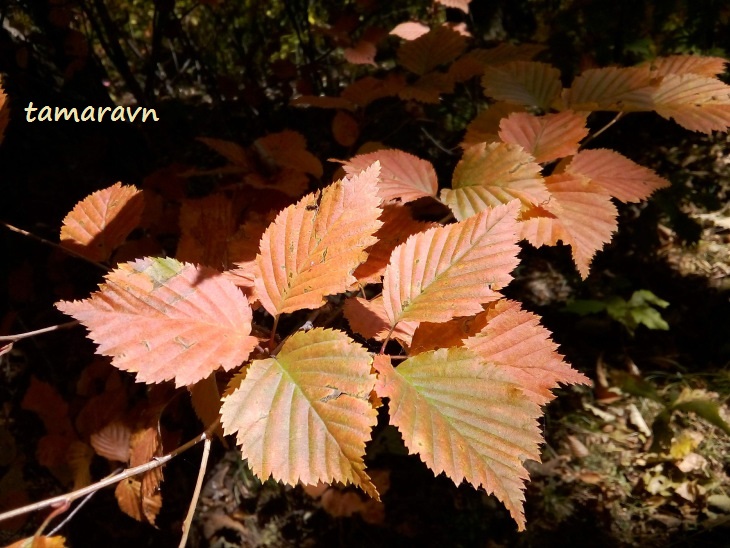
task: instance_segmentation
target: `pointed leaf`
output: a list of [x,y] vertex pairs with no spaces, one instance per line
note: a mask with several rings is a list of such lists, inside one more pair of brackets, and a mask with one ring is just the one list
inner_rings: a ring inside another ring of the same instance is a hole
[[546,184],[551,196],[550,201],[541,207],[537,207],[523,216],[522,229],[522,236],[535,246],[554,245],[559,241],[571,246],[574,261],[583,279],[588,276],[591,261],[596,251],[600,250],[611,238],[617,227],[617,210],[603,189],[586,178],[576,174],[565,173],[552,175],[546,178]]
[[255,141],[253,147],[265,163],[280,168],[288,168],[313,175],[315,177],[321,177],[323,172],[321,162],[313,154],[306,150],[306,139],[299,133],[292,130],[286,130],[281,132],[270,134]]
[[375,379],[371,372],[371,358],[366,350],[339,331],[316,328],[306,332],[298,331],[287,340],[276,357],[252,362],[239,388],[225,398],[221,411],[224,430],[227,435],[235,433],[243,455],[254,473],[264,480],[271,476],[275,479],[293,485],[300,481],[306,484],[337,481],[355,484],[375,499],[379,496],[366,472],[363,460],[365,445],[377,420],[377,413],[370,404],[369,398]]
[[397,36],[405,40],[413,40],[429,32],[430,28],[426,25],[415,21],[410,21],[399,24],[391,30],[389,34]]
[[343,53],[346,60],[350,63],[357,65],[366,65],[378,66],[375,62],[375,57],[377,53],[377,49],[375,44],[366,40],[360,40],[356,45],[350,48],[345,48]]
[[267,311],[274,316],[306,308],[317,308],[323,304],[325,296],[342,292],[357,280],[351,274],[366,257],[364,250],[376,242],[373,235],[382,224],[378,219],[382,211],[377,207],[380,201],[376,194],[376,183],[380,167],[376,162],[363,172],[338,181],[321,191],[307,195],[299,202],[283,210],[265,232],[260,242],[260,252],[256,259],[255,294]]
[[536,162],[543,163],[575,154],[578,150],[579,142],[589,134],[586,125],[586,116],[567,110],[559,113],[537,116],[527,113],[514,113],[501,121],[500,126],[499,137],[506,143],[520,145],[523,149],[534,157]]
[[432,163],[400,150],[392,150],[384,150],[358,155],[343,163],[344,170],[350,175],[360,172],[376,161],[380,162],[381,171],[378,183],[378,195],[385,201],[399,199],[403,202],[409,202],[425,196],[435,196],[438,189],[437,175]]
[[651,96],[655,89],[655,79],[648,66],[642,67],[620,68],[612,67],[587,70],[573,80],[572,87],[565,92],[565,104],[575,111],[585,111],[602,110],[627,112],[652,110],[652,101]]
[[411,344],[407,353],[412,356],[423,352],[445,348],[463,346],[463,340],[480,332],[487,322],[487,313],[484,311],[474,316],[456,318],[444,323],[421,322],[413,335]]
[[461,146],[464,150],[472,145],[483,143],[490,143],[499,141],[498,133],[502,119],[515,112],[523,112],[525,107],[505,102],[498,102],[491,105],[486,109],[481,111],[469,124]]
[[374,235],[377,239],[376,243],[367,250],[368,254],[368,259],[355,270],[354,275],[361,285],[372,283],[380,283],[384,272],[393,250],[410,236],[438,225],[436,223],[422,222],[414,220],[408,207],[397,204],[389,204],[384,207],[380,219],[383,224]]
[[647,61],[644,65],[648,65],[653,73],[657,75],[664,76],[671,74],[693,74],[701,76],[710,77],[718,76],[725,71],[725,66],[728,62],[727,60],[719,57],[709,57],[694,55],[673,55],[666,57],[660,57],[651,61]]
[[110,187],[93,193],[77,204],[71,212],[64,218],[61,230],[61,245],[76,252],[93,261],[104,261],[110,258],[112,253],[140,223],[144,206],[142,193],[133,186],[124,186],[119,182]]
[[713,131],[726,131],[730,126],[730,86],[714,78],[709,78],[692,74],[670,75],[664,77],[652,97],[655,111],[666,119],[672,119],[684,128],[709,134]]
[[[366,338],[382,341],[390,334],[390,328],[384,307],[383,295],[381,295],[369,301],[359,297],[352,297],[347,299],[344,304],[343,315],[348,321],[352,330]],[[409,346],[418,322],[404,321],[397,324],[390,337],[402,342],[404,346]]]
[[571,368],[557,351],[557,345],[550,339],[550,332],[541,325],[538,316],[520,308],[520,304],[514,301],[503,299],[491,305],[487,312],[486,325],[480,332],[464,341],[464,346],[480,356],[483,361],[496,364],[506,372],[507,376],[525,392],[526,397],[540,406],[555,398],[551,390],[557,387],[558,383],[573,384],[590,384],[589,380],[583,375]]
[[445,26],[440,26],[413,40],[403,43],[398,50],[397,55],[399,64],[406,69],[421,76],[431,71],[440,65],[451,62],[464,52],[466,48],[466,39],[457,32]]
[[473,315],[482,310],[481,304],[496,300],[501,295],[498,291],[512,280],[511,271],[517,266],[517,235],[518,225],[515,219],[519,208],[519,201],[485,211],[461,222],[428,230],[410,237],[406,242],[395,249],[384,275],[383,293],[386,313],[391,327],[404,320],[443,322],[457,316]]
[[106,276],[106,283],[88,299],[73,302],[63,301],[56,304],[59,310],[74,317],[90,330],[90,337],[98,346],[98,353],[112,357],[112,364],[120,369],[137,373],[137,381],[156,384],[173,378],[177,386],[191,385],[222,366],[226,371],[242,363],[257,343],[257,338],[250,336],[252,312],[244,296],[234,285],[212,269],[185,264],[169,258],[147,258],[123,264]]
[[560,78],[560,72],[555,68],[547,64],[533,61],[516,61],[504,65],[487,67],[482,78],[482,83],[486,95],[497,100],[528,106],[534,106],[547,110],[559,96],[562,89]]
[[666,179],[659,176],[652,170],[639,165],[622,155],[614,151],[606,149],[592,149],[578,152],[573,158],[566,169],[567,172],[579,174],[588,178],[594,183],[603,188],[606,193],[623,202],[639,202],[646,199],[656,190],[670,186]]
[[437,474],[443,472],[458,484],[463,480],[494,494],[503,502],[518,525],[518,530],[524,530],[523,493],[528,474],[523,465],[525,459],[539,460],[538,446],[542,439],[536,419],[542,413],[537,405],[525,398],[520,388],[495,365],[483,363],[477,355],[464,348],[451,348],[427,352],[406,360],[395,370],[386,357],[378,356],[374,364],[379,373],[376,390],[379,396],[390,398],[389,411],[391,422],[399,429],[410,452],[415,453]]
[[442,189],[440,200],[450,207],[458,220],[466,219],[479,212],[518,199],[527,206],[538,204],[547,200],[549,196],[540,173],[541,169],[534,159],[518,145],[499,143],[486,144],[482,143],[468,148],[454,170],[452,185],[453,189]]

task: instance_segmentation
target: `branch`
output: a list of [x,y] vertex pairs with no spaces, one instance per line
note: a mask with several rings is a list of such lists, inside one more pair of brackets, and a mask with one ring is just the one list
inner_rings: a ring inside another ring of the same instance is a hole
[[186,451],[201,442],[211,438],[220,421],[215,420],[203,433],[187,442],[173,451],[163,456],[155,458],[151,461],[139,466],[127,469],[119,473],[108,477],[88,486],[66,494],[54,497],[16,509],[0,514],[0,522],[21,515],[49,507],[66,504],[104,488],[115,484],[127,478],[138,475],[164,465],[178,455]]
[[17,334],[0,336],[0,342],[4,342],[8,341],[12,342],[23,339],[32,337],[41,334],[74,327],[80,323],[76,320],[28,332]]
[[183,526],[183,531],[180,543],[178,548],[185,548],[187,540],[197,504],[200,494],[210,452],[211,444],[211,440],[209,437],[205,439],[202,457],[194,492],[191,501]]

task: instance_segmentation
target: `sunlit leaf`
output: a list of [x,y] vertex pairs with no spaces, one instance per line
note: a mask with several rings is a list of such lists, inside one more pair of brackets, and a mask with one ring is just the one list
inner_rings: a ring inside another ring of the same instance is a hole
[[422,353],[406,360],[396,370],[391,366],[387,356],[377,356],[374,364],[379,374],[376,389],[379,396],[390,398],[389,408],[390,422],[398,428],[410,452],[415,453],[437,474],[443,472],[458,484],[463,480],[494,494],[505,504],[521,531],[525,523],[523,509],[525,481],[529,476],[522,463],[527,459],[539,460],[538,446],[542,440],[537,420],[541,413],[539,406],[525,398],[519,386],[495,365],[484,363],[477,355],[465,348],[451,348]]
[[726,131],[730,125],[730,86],[717,79],[700,76],[692,74],[678,75],[671,74],[664,77],[652,97],[654,108],[658,114],[667,119],[672,119],[684,128],[709,134],[713,131]]
[[648,66],[643,67],[620,68],[612,67],[587,70],[575,78],[570,89],[566,90],[564,98],[567,106],[576,111],[585,111],[602,110],[627,112],[652,110],[652,94],[655,89],[656,81]]
[[592,258],[611,238],[617,227],[617,210],[605,190],[581,175],[566,173],[552,175],[544,179],[551,197],[548,202],[529,211],[522,216],[522,237],[537,247],[544,245],[554,245],[559,241],[571,246],[573,259],[581,275],[585,279],[588,275]]
[[456,316],[469,316],[481,311],[481,305],[500,298],[499,291],[512,280],[511,272],[517,266],[517,214],[520,202],[514,201],[509,204],[496,207],[473,216],[461,222],[431,229],[413,236],[395,249],[384,275],[383,293],[386,313],[391,327],[404,320],[437,322],[444,322]]
[[560,78],[560,72],[555,68],[545,63],[530,61],[516,61],[503,65],[487,67],[482,78],[482,84],[486,95],[497,100],[528,106],[535,106],[547,110],[559,96],[562,89]]
[[293,485],[300,481],[306,484],[337,481],[354,484],[374,498],[378,498],[377,491],[366,473],[363,458],[372,427],[376,424],[377,414],[368,401],[375,379],[371,372],[371,358],[366,350],[339,331],[316,328],[306,332],[298,331],[287,340],[276,357],[252,362],[239,388],[225,398],[221,411],[225,434],[235,434],[243,456],[255,474],[264,479],[273,478]]
[[649,66],[652,72],[657,75],[664,76],[671,74],[693,74],[708,77],[713,77],[722,74],[728,61],[719,57],[709,57],[694,55],[674,55],[666,57],[660,57],[650,61],[645,62],[643,65]]
[[376,161],[380,162],[380,177],[377,183],[377,193],[385,202],[398,199],[404,202],[409,202],[425,196],[435,196],[438,188],[437,176],[433,165],[427,161],[400,150],[379,150],[374,152],[357,155],[342,164],[347,174],[355,174],[362,171]]
[[418,22],[412,21],[407,21],[409,22],[400,23],[390,31],[390,34],[397,36],[405,40],[413,40],[429,32],[430,28],[428,26]]
[[419,324],[414,334],[408,351],[409,355],[415,355],[426,351],[452,347],[463,346],[463,340],[470,336],[475,335],[487,324],[487,313],[485,311],[469,317],[459,317],[443,323],[437,323],[423,322]]
[[646,199],[656,190],[669,186],[669,182],[656,174],[653,170],[639,165],[617,152],[606,149],[592,149],[578,152],[573,158],[566,169],[567,172],[579,174],[586,177],[599,186],[612,197],[624,202],[639,202]]
[[104,261],[110,258],[112,253],[140,223],[144,206],[142,193],[133,186],[127,186],[117,183],[110,187],[93,193],[77,204],[69,214],[64,218],[61,230],[61,245],[76,252],[93,261]]
[[260,252],[256,259],[255,295],[270,314],[276,315],[306,308],[317,308],[322,305],[325,296],[342,292],[356,281],[352,273],[366,257],[364,250],[375,242],[373,235],[382,224],[378,219],[382,211],[378,207],[380,200],[376,194],[376,183],[380,170],[379,165],[374,164],[364,171],[336,182],[321,191],[307,195],[298,203],[283,210],[265,232],[260,242]]
[[61,311],[74,317],[90,330],[89,336],[98,346],[98,353],[112,357],[112,364],[120,369],[136,373],[139,382],[156,383],[174,379],[176,386],[191,385],[221,367],[228,370],[242,363],[257,343],[257,338],[250,336],[252,312],[243,294],[231,283],[214,270],[181,263],[173,259],[147,258],[123,264],[106,276],[106,283],[88,299],[73,302],[63,301],[56,304]]
[[462,220],[487,209],[518,199],[526,206],[542,203],[550,197],[540,174],[541,169],[532,156],[523,150],[521,146],[503,143],[481,143],[466,149],[453,174],[452,189],[442,189],[441,200],[449,206],[458,220]]
[[539,317],[521,308],[519,302],[503,299],[491,305],[486,314],[486,325],[479,333],[464,340],[464,346],[479,356],[483,361],[497,364],[515,384],[519,385],[529,399],[539,405],[545,404],[556,396],[550,391],[557,387],[558,383],[571,384],[590,384],[589,380],[583,375],[571,368],[557,351],[557,345],[550,339],[550,332],[541,325]]
[[578,151],[580,141],[588,135],[588,129],[586,125],[586,116],[567,110],[559,113],[537,116],[527,113],[514,113],[503,119],[500,124],[499,137],[506,143],[520,145],[523,149],[534,157],[536,162],[543,163],[574,154]]

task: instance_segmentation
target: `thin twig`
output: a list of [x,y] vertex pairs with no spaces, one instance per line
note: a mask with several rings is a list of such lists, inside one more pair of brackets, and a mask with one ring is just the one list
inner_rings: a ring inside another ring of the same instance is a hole
[[586,141],[581,145],[584,146],[591,141],[595,139],[612,126],[623,116],[624,112],[618,112],[616,116],[610,121],[595,133],[587,138]]
[[42,334],[59,330],[74,327],[80,323],[76,320],[28,332],[10,335],[6,335],[0,336],[0,342],[10,341],[12,342]]
[[185,520],[183,524],[183,531],[180,543],[178,548],[183,548],[185,547],[190,530],[195,511],[200,494],[210,452],[211,444],[211,438],[206,438],[204,442],[203,452],[200,466],[195,488]]
[[215,420],[203,433],[187,442],[173,451],[160,457],[156,457],[151,461],[136,467],[127,469],[115,475],[110,476],[90,485],[72,492],[54,497],[0,514],[0,522],[9,519],[45,508],[68,503],[104,488],[115,484],[127,478],[135,476],[164,465],[178,455],[186,451],[197,444],[211,437],[220,422]]
[[81,259],[105,271],[109,271],[109,268],[84,256],[73,250],[65,247],[24,230],[16,227],[4,221],[0,221],[0,225],[4,226],[10,230],[40,242],[44,244],[58,249],[77,258]]

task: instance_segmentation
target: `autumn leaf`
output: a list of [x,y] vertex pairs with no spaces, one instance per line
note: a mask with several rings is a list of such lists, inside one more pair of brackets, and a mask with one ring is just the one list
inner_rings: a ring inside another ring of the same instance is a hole
[[360,154],[343,163],[343,167],[350,176],[364,170],[377,160],[380,164],[380,176],[377,182],[377,188],[378,196],[385,202],[393,200],[399,200],[404,203],[423,197],[436,195],[438,188],[437,174],[431,163],[418,157],[400,150],[394,149],[390,150],[380,150],[364,154]]
[[413,40],[429,32],[430,28],[425,24],[413,21],[409,21],[407,22],[401,23],[392,29],[389,34],[397,36],[405,40]]
[[544,163],[575,154],[578,150],[580,141],[588,135],[588,129],[586,125],[586,116],[567,110],[559,113],[537,116],[527,113],[514,113],[503,119],[500,124],[499,137],[506,143],[518,145],[535,158],[535,162]]
[[232,165],[237,167],[242,171],[249,171],[254,169],[254,163],[252,160],[250,152],[240,145],[234,142],[220,139],[203,137],[198,137],[197,140],[201,142],[228,160]]
[[722,74],[728,61],[719,57],[710,57],[694,55],[671,55],[673,56],[660,57],[642,64],[648,66],[653,74],[664,76],[671,74],[683,75],[684,74],[693,74],[706,77],[713,77]]
[[521,146],[503,143],[481,143],[466,149],[453,174],[452,189],[442,189],[441,194],[441,201],[449,206],[458,220],[463,220],[481,211],[518,199],[527,206],[538,204],[547,200],[549,196],[540,173],[541,169],[532,156],[523,150]]
[[343,111],[338,111],[335,115],[332,122],[332,129],[333,135],[337,143],[345,147],[352,147],[358,139],[360,130],[358,122],[349,114]]
[[351,48],[345,48],[343,53],[346,60],[350,63],[357,65],[366,65],[378,66],[375,62],[375,57],[377,53],[377,49],[375,44],[366,40],[361,40]]
[[574,79],[571,88],[565,91],[564,98],[566,105],[575,111],[587,111],[602,110],[627,112],[652,110],[653,103],[651,97],[655,89],[655,80],[648,66],[643,67],[620,68],[612,67],[587,70]]
[[398,63],[406,69],[420,76],[424,75],[440,65],[448,63],[460,56],[466,48],[466,39],[457,32],[445,26],[439,26],[418,38],[402,43],[397,52]]
[[299,133],[292,130],[286,130],[280,132],[267,135],[254,141],[252,147],[258,154],[261,160],[271,168],[288,168],[313,175],[315,177],[321,177],[323,172],[320,160],[306,149],[306,139]]
[[500,298],[499,290],[512,280],[511,271],[518,265],[517,224],[516,217],[520,202],[516,201],[480,213],[458,223],[436,228],[414,235],[394,250],[384,275],[383,295],[386,313],[391,328],[403,320],[438,322],[444,322],[456,316],[469,316],[481,311],[481,305]]
[[64,218],[60,236],[61,245],[93,261],[105,261],[110,258],[112,253],[140,223],[144,206],[142,193],[133,186],[124,186],[119,182],[110,187],[93,193],[77,204],[69,214]]
[[234,285],[212,269],[185,264],[169,258],[147,258],[123,264],[106,276],[106,283],[88,299],[73,302],[63,301],[56,304],[58,309],[74,317],[89,329],[91,339],[98,344],[98,353],[112,357],[112,364],[119,369],[136,373],[139,382],[156,383],[174,379],[176,386],[190,385],[204,378],[220,367],[229,370],[241,364],[257,343],[257,338],[250,336],[252,312],[244,296]]
[[524,391],[527,398],[540,406],[555,398],[551,390],[557,387],[558,383],[571,384],[590,384],[589,380],[583,375],[571,368],[557,351],[557,346],[550,338],[550,332],[541,325],[539,317],[521,308],[519,303],[504,299],[490,305],[486,313],[486,324],[479,333],[465,339],[464,346],[480,357],[484,362],[497,364],[506,373],[506,377],[510,379]]
[[412,337],[411,344],[407,353],[412,356],[426,351],[452,347],[463,346],[463,340],[480,332],[487,322],[487,312],[483,311],[474,316],[464,317],[458,317],[443,323],[421,322]]
[[378,207],[380,200],[376,194],[376,182],[380,167],[375,163],[363,172],[338,181],[321,191],[307,195],[296,204],[284,209],[264,233],[256,260],[255,295],[267,311],[274,316],[306,308],[317,308],[322,305],[325,296],[342,292],[356,281],[352,273],[366,257],[364,250],[375,243],[374,233],[383,224],[377,219],[382,212]]
[[135,478],[127,478],[117,484],[115,491],[115,496],[122,511],[137,521],[154,524],[161,507],[162,499],[159,493],[147,496],[143,496],[140,491],[141,487],[140,481]]
[[713,131],[727,131],[730,126],[730,86],[715,78],[710,78],[693,74],[676,75],[671,74],[664,77],[652,95],[653,107],[658,114],[667,119],[672,119],[678,124],[687,129],[709,134]]
[[574,261],[583,279],[587,278],[593,256],[610,240],[617,227],[617,210],[605,190],[585,177],[572,173],[552,174],[546,178],[546,185],[551,195],[550,201],[523,214],[521,236],[537,247],[544,245],[555,245],[559,241],[571,246]]
[[374,498],[379,496],[366,472],[363,460],[365,446],[378,415],[368,400],[376,378],[371,373],[371,358],[366,350],[339,331],[316,328],[306,332],[298,331],[289,338],[275,357],[253,361],[239,388],[225,398],[221,410],[221,417],[226,435],[235,434],[243,455],[254,473],[262,479],[273,478],[293,485],[300,481],[306,484],[337,481],[354,484]]
[[670,182],[656,174],[653,170],[639,165],[617,152],[606,149],[592,149],[578,152],[572,159],[565,171],[578,174],[586,177],[599,186],[609,195],[623,202],[639,202],[649,197],[655,190],[668,187]]
[[524,107],[506,102],[498,102],[491,105],[486,109],[481,111],[469,124],[465,136],[460,146],[465,149],[475,145],[484,143],[489,144],[499,140],[498,134],[502,120],[515,112],[524,112]]
[[19,540],[6,546],[5,548],[66,548],[66,538],[60,535],[50,536],[39,535]]
[[97,454],[112,461],[127,463],[130,456],[130,446],[131,432],[128,426],[119,421],[115,421],[108,424],[90,436],[90,443],[94,450]]
[[190,200],[184,200],[181,206],[179,220],[181,234],[176,253],[176,259],[180,261],[201,264],[219,269],[224,269],[230,267],[229,244],[237,228],[236,220],[233,209],[233,203],[225,194],[218,193],[200,199]]
[[527,459],[540,460],[538,446],[543,440],[536,420],[541,414],[539,406],[525,398],[519,386],[495,365],[483,362],[477,355],[465,348],[447,348],[423,353],[407,359],[394,369],[389,362],[389,356],[377,356],[374,365],[378,372],[377,395],[390,398],[389,408],[390,420],[399,430],[409,451],[417,454],[437,474],[443,472],[457,484],[464,480],[493,494],[505,504],[520,530],[524,530],[525,522],[523,509],[525,481],[529,476],[522,462]]
[[555,68],[545,63],[530,61],[515,61],[503,65],[486,67],[482,80],[482,84],[486,95],[500,101],[505,101],[522,105],[549,109],[555,100],[559,98],[562,87],[560,80],[560,72]]
[[453,93],[454,89],[454,82],[448,74],[437,72],[430,72],[420,77],[414,82],[400,89],[398,94],[400,98],[407,101],[412,100],[429,104],[438,104],[440,100],[441,95],[447,93]]
[[355,81],[347,86],[341,93],[341,97],[360,107],[364,107],[378,99],[395,96],[406,83],[405,77],[400,74],[392,74],[392,73],[381,79],[370,76],[366,76]]
[[387,336],[402,342],[404,346],[409,346],[418,322],[407,321],[399,322],[392,332],[385,312],[383,296],[381,295],[369,301],[359,297],[348,298],[344,303],[343,314],[348,321],[352,330],[366,338],[381,341],[385,340]]

